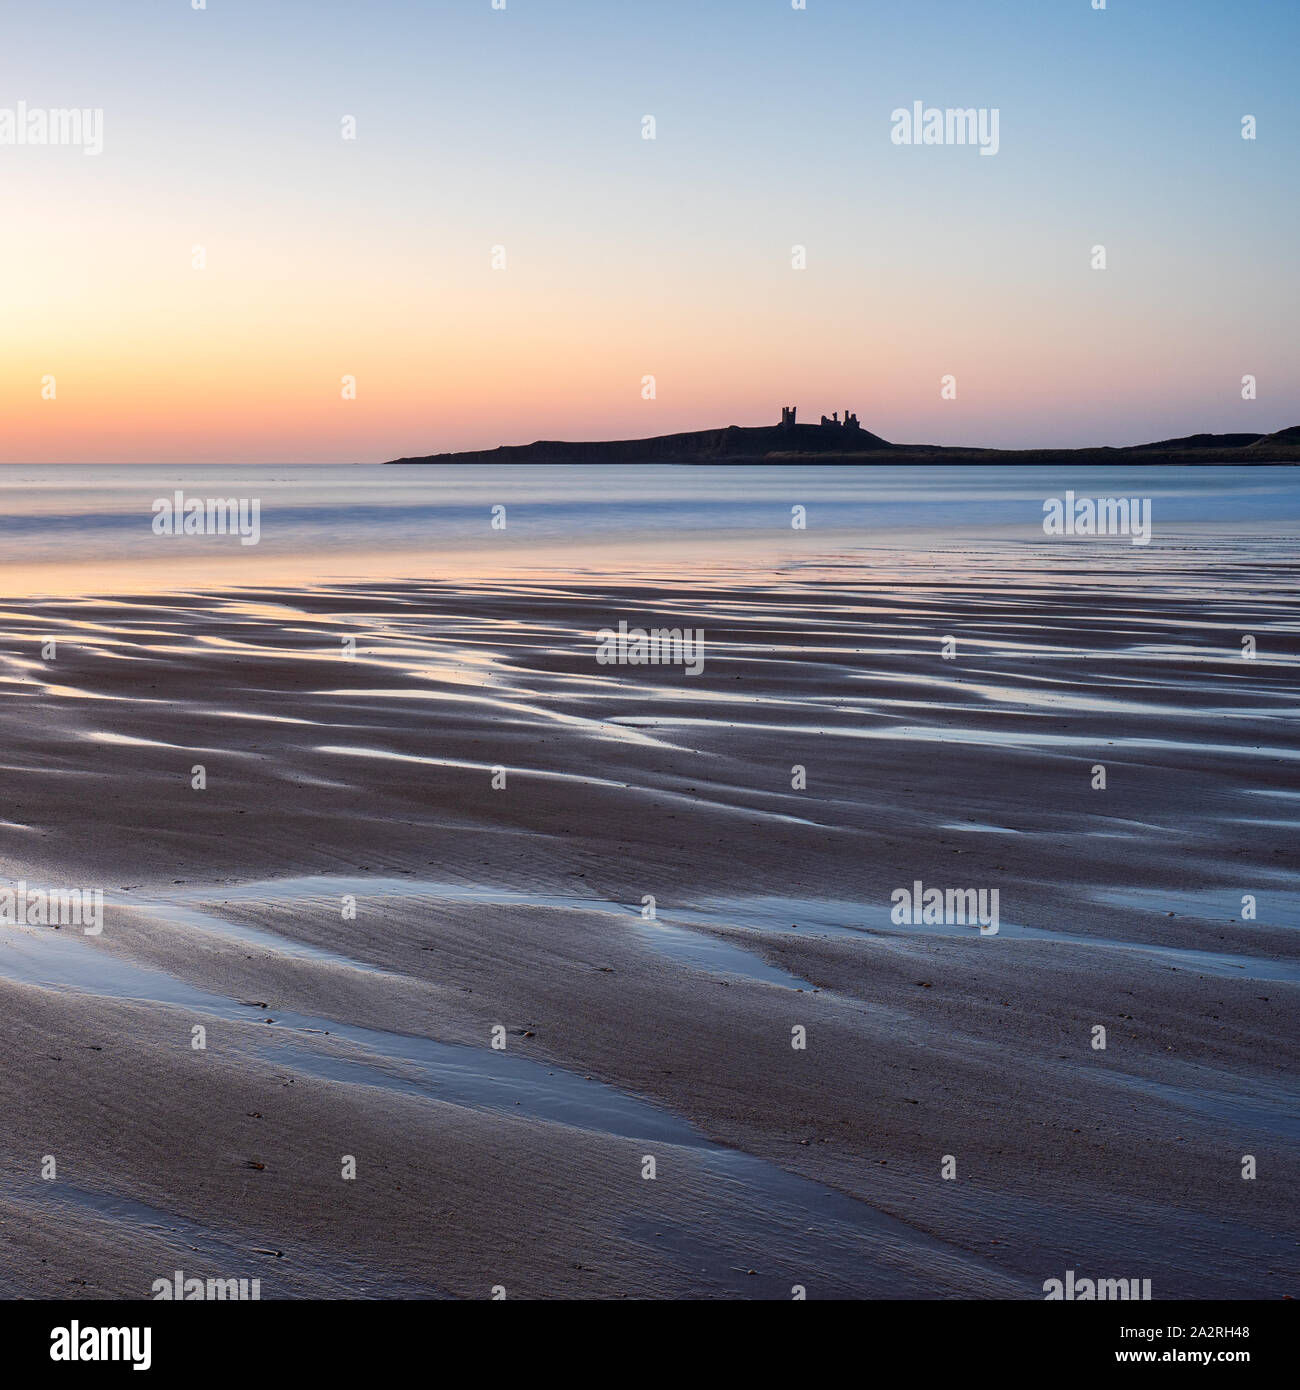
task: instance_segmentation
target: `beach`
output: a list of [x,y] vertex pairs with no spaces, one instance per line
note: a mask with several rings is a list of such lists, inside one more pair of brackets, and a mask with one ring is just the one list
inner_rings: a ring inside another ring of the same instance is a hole
[[[579,548],[553,515],[537,548],[412,559],[413,546],[294,578],[268,506],[260,546],[192,578],[181,565],[114,588],[126,560],[97,553],[98,581],[11,583],[0,609],[0,883],[103,891],[102,932],[19,922],[0,926],[0,1295],[146,1299],[159,1278],[258,1278],[262,1298],[1040,1298],[1049,1279],[1145,1277],[1157,1299],[1279,1297],[1297,1292],[1298,818],[1294,512],[1233,504],[1213,482],[1171,504],[1149,547],[1102,537],[1054,544],[1030,523],[1044,491],[1019,483],[1014,508],[962,527],[919,513],[916,533],[834,531],[697,540],[712,559],[661,553],[616,512]],[[700,633],[702,667],[598,662],[600,633],[620,626]],[[895,918],[896,893],[996,890],[997,926]]]

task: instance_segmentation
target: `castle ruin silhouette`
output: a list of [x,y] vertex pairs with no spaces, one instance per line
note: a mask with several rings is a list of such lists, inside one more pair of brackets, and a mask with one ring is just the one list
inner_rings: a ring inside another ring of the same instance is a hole
[[[820,427],[825,428],[856,431],[861,429],[857,415],[845,409],[843,421],[837,411],[831,417],[821,416]],[[781,418],[779,428],[788,430],[795,428],[797,407],[791,406],[781,408]]]

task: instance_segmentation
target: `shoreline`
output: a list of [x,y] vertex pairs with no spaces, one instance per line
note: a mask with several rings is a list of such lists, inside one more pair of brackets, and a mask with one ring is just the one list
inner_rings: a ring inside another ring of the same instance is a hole
[[503,458],[511,450],[526,451],[534,446],[500,446],[496,449],[384,460],[379,466],[455,466],[588,467],[602,464],[612,467],[642,465],[676,467],[787,466],[796,463],[812,466],[855,466],[875,468],[894,466],[1093,466],[1180,467],[1271,466],[1300,464],[1300,448],[1280,448],[1272,450],[1228,450],[1169,453],[1104,448],[1071,450],[964,450],[957,448],[918,452],[901,448],[865,453],[820,452],[811,454],[775,451],[763,454],[692,457],[657,456],[621,461],[576,457]]

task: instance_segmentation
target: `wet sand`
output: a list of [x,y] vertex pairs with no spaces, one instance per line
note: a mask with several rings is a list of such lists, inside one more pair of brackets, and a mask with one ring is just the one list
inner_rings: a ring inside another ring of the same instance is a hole
[[[1155,1298],[1274,1297],[1297,1292],[1297,937],[1296,568],[1277,541],[1200,539],[1151,547],[1011,547],[698,578],[556,575],[119,596],[0,605],[0,881],[105,890],[104,933],[0,926],[0,1295],[138,1298],[171,1273],[262,1279],[262,1297],[657,1297],[962,1297],[1034,1298],[1063,1275],[1151,1278]],[[599,666],[596,633],[623,620],[704,630],[705,669]],[[915,882],[999,890],[1001,929],[893,924],[890,893]]]

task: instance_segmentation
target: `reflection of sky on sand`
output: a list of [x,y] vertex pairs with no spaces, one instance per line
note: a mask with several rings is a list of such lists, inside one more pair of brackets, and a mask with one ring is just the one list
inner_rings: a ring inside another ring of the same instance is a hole
[[[276,1008],[273,1015],[257,1005],[195,986],[174,974],[112,955],[75,934],[9,929],[0,940],[0,975],[29,985],[120,999],[156,1001],[185,1011],[185,1015],[261,1026],[243,1033],[242,1043],[267,1063],[337,1082],[380,1087],[452,1105],[689,1151],[706,1172],[703,1219],[727,1231],[740,1228],[741,1212],[756,1208],[756,1233],[730,1259],[748,1258],[752,1240],[766,1248],[811,1230],[832,1234],[818,1255],[821,1280],[860,1280],[871,1271],[880,1292],[920,1294],[924,1289],[910,1272],[918,1246],[928,1269],[960,1252],[867,1205],[706,1135],[700,1127],[654,1101],[546,1059],[535,1060],[516,1051],[453,1043]],[[194,902],[171,894],[166,901],[123,904],[181,930],[205,931],[300,959],[305,967],[323,971],[372,973],[363,963],[228,922],[203,907],[213,896]],[[794,991],[806,985],[736,946],[662,925],[657,944],[684,966],[718,970]],[[313,894],[356,888],[354,880],[302,879],[219,890],[225,900],[309,902]],[[413,896],[431,890],[443,899],[507,904],[517,895],[398,880],[376,881],[374,891]],[[564,899],[541,900],[530,894],[521,908],[626,912],[623,907]],[[219,1250],[191,1223],[183,1228],[189,1249]],[[969,1290],[969,1276],[961,1269],[961,1289]],[[1008,1277],[1001,1292],[1016,1287]],[[656,1229],[670,1224],[655,1216]]]
[[[336,726],[330,710],[464,706],[518,726],[563,725],[601,741],[679,750],[692,733],[724,730],[1073,753],[1097,749],[1296,760],[1292,748],[1248,743],[1251,723],[1294,718],[1293,583],[1272,542],[1220,536],[1202,549],[1144,552],[1136,583],[1131,555],[1100,550],[1084,575],[1040,547],[961,544],[920,556],[898,550],[868,563],[804,562],[780,574],[736,557],[670,583],[656,571],[581,578],[560,571],[463,575],[454,582],[399,581],[286,589],[247,586],[230,592],[72,600],[0,609],[0,689],[127,708],[157,702],[149,681],[123,681],[127,671],[235,658],[320,673],[300,693],[311,706],[281,714],[255,713],[255,721]],[[672,668],[596,666],[597,629],[622,617],[644,624],[700,627],[705,632],[706,670],[698,680]],[[196,717],[245,719],[229,689],[206,696],[200,679],[186,702]],[[1239,743],[1182,732],[1191,714],[1230,718]],[[1247,622],[1261,648],[1243,685],[1237,637]],[[1127,721],[1124,735],[1098,740],[1095,729],[1065,723],[1114,715]],[[53,636],[77,661],[42,661],[40,645]],[[957,660],[939,659],[939,640],[950,632],[958,638]]]
[[1255,921],[1261,926],[1277,926],[1291,929],[1300,928],[1300,896],[1293,892],[1266,887],[1263,891],[1255,884],[1247,884],[1239,888],[1181,890],[1160,890],[1126,889],[1122,891],[1100,890],[1094,895],[1098,901],[1151,914],[1178,915],[1210,921],[1235,923],[1242,920],[1244,893],[1255,897]]
[[[118,906],[159,916],[161,921],[337,966],[371,971],[375,968],[338,953],[222,917],[220,906],[263,905],[318,912],[322,920],[335,920],[340,893],[360,893],[365,899],[406,901],[427,912],[447,903],[612,914],[647,945],[680,965],[798,989],[812,986],[766,961],[755,949],[766,937],[819,936],[886,941],[921,936],[952,938],[970,943],[973,949],[1014,954],[1022,942],[1088,955],[1094,951],[1119,952],[1162,967],[1221,976],[1277,981],[1300,981],[1300,960],[1277,960],[1210,949],[1165,946],[1131,939],[1085,935],[1003,919],[996,934],[984,934],[977,926],[946,923],[895,924],[889,903],[764,895],[697,900],[687,904],[659,903],[655,922],[646,922],[638,904],[614,902],[595,897],[518,891],[495,885],[428,881],[413,877],[345,877],[306,875],[294,878],[206,887],[174,888],[117,898]],[[1174,894],[1129,890],[1096,893],[1096,900],[1163,916],[1173,901],[1189,917],[1226,920],[1232,900],[1216,890]],[[1297,925],[1295,896],[1279,893],[1265,898],[1276,922]],[[1004,900],[1003,913],[1014,907]]]
[[[666,802],[678,801],[690,808],[705,808],[724,813],[734,813],[747,818],[832,829],[815,820],[710,798],[695,790],[688,793],[658,786],[654,794],[658,800]],[[458,768],[491,773],[495,765],[486,762],[408,754],[360,746],[321,745],[314,751],[336,756],[380,759],[418,765]],[[509,775],[523,782],[534,779],[580,785],[599,786],[623,790],[632,788],[632,783],[590,775],[515,766]],[[752,793],[752,788],[730,787],[710,780],[709,787],[717,792]],[[597,737],[622,738],[626,731],[609,732],[607,726],[596,724],[594,731]],[[638,745],[671,748],[677,746],[647,740]]]
[[[893,725],[874,728],[853,728],[835,725],[771,724],[745,720],[742,726],[747,729],[874,740],[952,743],[1012,748],[1037,747],[1044,750],[1113,749],[1131,752],[1145,750],[1178,751],[1300,760],[1300,749],[1253,744],[1225,744],[1167,738],[1116,737],[1099,739],[1096,735],[1069,735],[1026,730],[964,729],[947,726]],[[613,721],[637,728],[658,728],[717,727],[717,721],[697,718],[667,718],[657,716],[616,716]]]

